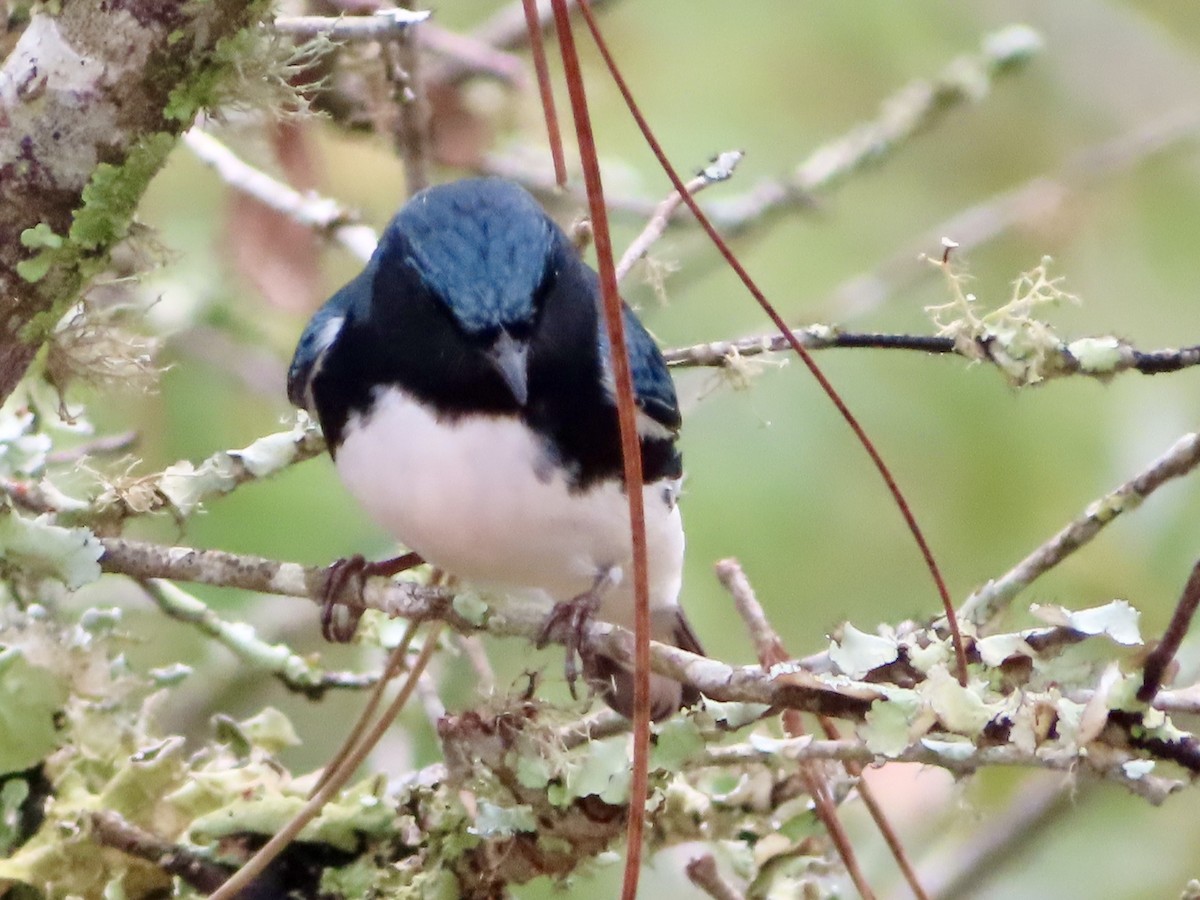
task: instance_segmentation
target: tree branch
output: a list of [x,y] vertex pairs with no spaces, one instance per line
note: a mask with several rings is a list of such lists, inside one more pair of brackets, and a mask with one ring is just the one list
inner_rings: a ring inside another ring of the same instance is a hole
[[[797,759],[840,759],[863,764],[889,760],[929,763],[962,773],[990,765],[1016,765],[1066,770],[1079,768],[1116,781],[1156,803],[1177,786],[1129,763],[1150,758],[1200,769],[1195,738],[1174,729],[1160,717],[1134,736],[1120,708],[1107,713],[1118,727],[1108,737],[1101,733],[1105,705],[1120,698],[1109,686],[1055,684],[1050,693],[1019,682],[1017,660],[1047,658],[1079,640],[1106,640],[1074,632],[1066,644],[1047,636],[1072,629],[1035,629],[1008,638],[1002,688],[986,689],[986,682],[962,689],[941,664],[924,673],[902,663],[909,646],[930,654],[936,643],[947,658],[950,651],[945,640],[924,629],[898,631],[893,656],[862,671],[815,674],[793,663],[770,667],[734,666],[662,644],[651,644],[651,669],[692,685],[713,701],[760,704],[865,722],[874,738],[813,742],[817,749],[805,750],[811,738],[790,739],[791,743],[758,742],[735,752],[746,759],[778,754]],[[170,578],[296,596],[320,597],[328,570],[215,551],[163,546],[115,538],[102,538],[101,569],[140,578]],[[340,600],[418,622],[440,619],[462,633],[481,632],[533,641],[542,635],[546,612],[544,604],[512,600],[484,607],[443,589],[374,577],[365,580],[361,595]],[[1055,709],[1071,695],[1071,703],[1099,707],[1099,725],[1089,732],[1065,719],[1061,730],[1033,740],[1017,737],[1021,721],[1045,720],[1046,710]],[[584,628],[583,644],[620,662],[632,663],[632,636],[624,628],[593,621]],[[881,723],[894,714],[910,722],[896,731],[880,732]],[[897,746],[893,743],[896,732],[921,743]],[[1011,731],[1013,742],[985,746]],[[734,760],[717,752],[710,762],[724,764]],[[1181,705],[1182,691],[1167,699]],[[885,720],[866,718],[873,710]],[[975,709],[964,721],[962,709]]]
[[259,201],[269,208],[335,241],[364,263],[374,251],[378,238],[373,229],[357,221],[357,217],[335,201],[308,192],[302,193],[243,161],[226,146],[203,130],[194,128],[186,132],[183,139],[188,148],[204,163],[215,170],[222,179],[233,188]]
[[204,603],[167,580],[149,579],[138,582],[163,613],[172,618],[192,625],[224,646],[245,662],[276,677],[284,686],[313,700],[320,699],[329,688],[362,689],[375,685],[379,679],[376,675],[324,670],[283,643],[273,644],[259,637],[247,623],[232,623],[223,619]]
[[36,6],[28,25],[0,71],[0,249],[0,401],[12,392],[39,348],[91,279],[106,267],[110,252],[124,237],[143,191],[197,111],[215,99],[216,86],[234,70],[238,57],[229,40],[264,17],[269,3],[222,0],[199,4],[111,2],[102,10],[91,0],[64,0],[52,7]]
[[[1148,375],[1168,373],[1200,365],[1200,345],[1178,348],[1141,351],[1124,339],[1113,336],[1099,336],[1059,342],[1048,350],[1046,361],[1039,371],[1042,381],[1072,375],[1082,375],[1105,381],[1117,374],[1132,370]],[[851,348],[913,351],[937,355],[954,354],[970,360],[1000,365],[994,357],[989,337],[978,338],[965,345],[962,340],[944,336],[844,332],[836,325],[814,324],[792,332],[805,347],[812,350]],[[717,341],[664,350],[664,357],[669,365],[680,368],[699,367],[731,367],[740,359],[768,353],[788,351],[790,345],[782,335],[773,333],[726,341]]]
[[1022,590],[1069,555],[1088,543],[1106,526],[1123,513],[1138,507],[1144,499],[1169,480],[1188,474],[1200,464],[1200,433],[1191,433],[1184,436],[1144,471],[1089,505],[1081,515],[1001,577],[990,581],[967,598],[960,610],[961,617],[981,628],[998,616]]
[[412,26],[425,22],[430,16],[430,11],[416,11],[400,8],[390,8],[377,11],[370,15],[360,16],[278,16],[270,25],[278,33],[307,39],[322,36],[334,41],[382,41],[391,40],[410,30]]
[[[1138,759],[1135,754],[1112,751],[1096,759],[1086,753],[1040,749],[1033,752],[1012,745],[977,747],[961,744],[949,746],[931,741],[911,745],[889,757],[889,761],[915,763],[938,767],[959,775],[967,775],[986,767],[1026,767],[1073,773],[1088,772],[1121,785],[1131,792],[1155,805],[1160,805],[1172,794],[1186,786],[1181,781],[1143,774],[1131,775],[1125,764]],[[776,766],[781,758],[799,763],[822,760],[850,761],[866,765],[877,761],[879,756],[860,740],[818,740],[807,736],[798,739],[786,738],[759,744],[750,743],[708,748],[703,760],[705,764],[726,766],[753,761]]]

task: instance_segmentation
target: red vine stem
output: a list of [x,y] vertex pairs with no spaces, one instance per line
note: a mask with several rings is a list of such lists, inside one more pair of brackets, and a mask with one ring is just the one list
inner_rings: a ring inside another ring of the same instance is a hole
[[565,187],[567,180],[566,164],[545,51],[541,24],[537,7],[537,0],[522,0],[524,15],[529,36],[530,48],[538,85],[541,103],[545,119],[548,140],[552,158],[556,184],[560,187]]
[[885,462],[859,422],[813,359],[731,250],[691,195],[644,118],[601,33],[588,0],[578,0],[578,6],[603,60],[645,140],[674,187],[722,256],[805,365],[856,436],[884,481],[920,551],[940,597],[951,635],[956,658],[958,681],[965,687],[968,681],[966,653],[952,601],[937,563],[908,503]]
[[553,8],[587,192],[614,377],[625,482],[632,538],[635,600],[635,623],[634,712],[632,725],[633,755],[626,840],[626,858],[622,888],[622,900],[635,900],[640,872],[648,781],[648,753],[650,722],[649,678],[650,674],[648,565],[645,535],[641,454],[637,431],[633,381],[625,339],[621,308],[598,160],[583,81],[565,0],[552,0]]

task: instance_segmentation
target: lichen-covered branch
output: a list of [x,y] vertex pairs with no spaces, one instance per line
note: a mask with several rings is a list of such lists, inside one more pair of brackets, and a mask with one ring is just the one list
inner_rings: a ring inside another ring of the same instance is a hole
[[141,581],[142,586],[161,611],[171,618],[193,625],[237,655],[243,662],[259,671],[272,674],[289,689],[303,694],[311,699],[319,699],[330,688],[367,688],[377,683],[378,675],[324,670],[308,658],[297,653],[285,644],[267,642],[249,624],[226,621],[200,600],[168,581],[153,579]]
[[[163,578],[300,597],[321,597],[329,570],[212,550],[172,547],[117,538],[102,538],[101,570],[142,579]],[[654,670],[686,680],[714,699],[768,704],[843,717],[860,718],[879,694],[865,684],[833,688],[801,676],[770,677],[758,666],[735,666],[692,654],[674,647],[654,644]],[[458,595],[441,588],[374,577],[365,579],[361,595],[339,598],[349,605],[415,621],[443,620],[460,632],[485,631],[493,635],[538,641],[544,628],[547,609],[538,603],[511,601],[486,606],[466,595]],[[632,663],[632,640],[625,628],[594,621],[583,630],[586,644],[620,661]]]
[[960,609],[959,617],[981,628],[999,615],[1023,589],[1066,557],[1091,541],[1103,528],[1125,512],[1136,509],[1147,496],[1168,481],[1187,474],[1200,465],[1200,433],[1193,432],[1182,437],[1165,453],[1139,474],[1089,505],[1082,514],[1002,576],[989,582],[969,596]]
[[[1044,606],[1038,613],[1054,627],[972,639],[969,651],[979,664],[969,686],[960,685],[947,666],[952,656],[948,641],[936,631],[910,624],[871,635],[845,625],[829,652],[832,670],[817,674],[794,662],[771,667],[734,666],[664,645],[652,645],[652,669],[696,686],[710,700],[799,710],[856,721],[863,746],[851,760],[859,762],[906,758],[954,767],[969,752],[988,750],[977,764],[1014,764],[1068,768],[1068,758],[1105,760],[1096,772],[1158,797],[1157,781],[1142,782],[1151,769],[1126,764],[1138,759],[1162,760],[1200,773],[1200,746],[1194,737],[1173,727],[1162,711],[1137,702],[1140,673],[1119,674],[1115,660],[1141,647],[1134,610],[1119,600],[1106,606],[1078,612]],[[99,568],[139,578],[169,578],[293,595],[320,596],[327,570],[231,554],[105,538]],[[440,620],[463,632],[479,631],[533,641],[542,635],[547,610],[540,603],[509,600],[488,605],[471,595],[381,578],[367,578],[360,594],[340,600],[414,621]],[[632,662],[632,640],[627,630],[594,621],[583,628],[583,645],[622,661]],[[1093,655],[1084,667],[1071,650],[1084,641],[1109,641],[1112,661],[1101,671]],[[1117,758],[1124,768],[1119,772],[1108,763]]]
[[[1130,753],[1098,754],[1098,759],[1073,751],[1029,751],[1013,745],[974,748],[960,743],[929,740],[911,745],[889,758],[893,761],[915,763],[941,768],[965,776],[986,767],[1027,767],[1074,773],[1092,771],[1156,805],[1184,786],[1182,781],[1149,775],[1125,765],[1138,757]],[[819,740],[807,736],[802,738],[785,738],[777,741],[731,745],[709,749],[704,758],[705,763],[726,766],[739,762],[757,761],[764,764],[777,764],[780,758],[801,762],[824,760],[870,764],[879,758],[868,745],[858,740]]]
[[99,6],[91,0],[63,0],[57,4],[36,5],[29,24],[0,70],[0,296],[0,401],[11,393],[47,336],[94,276],[104,270],[112,248],[123,239],[143,191],[197,111],[216,101],[223,76],[231,73],[239,55],[235,39],[260,21],[270,4],[224,0],[201,3],[146,3],[117,0]]
[[[1200,345],[1144,351],[1138,349],[1127,340],[1116,336],[1097,336],[1068,341],[1059,339],[1047,346],[1038,375],[1038,382],[1071,375],[1081,375],[1103,381],[1129,370],[1151,375],[1178,371],[1200,365]],[[974,338],[967,344],[950,336],[847,332],[834,325],[815,324],[792,331],[806,349],[817,350],[843,348],[911,351],[937,355],[954,354],[973,361],[988,363],[1003,369],[991,337]],[[778,333],[753,336],[729,341],[716,341],[665,350],[664,355],[668,365],[679,368],[700,367],[735,367],[739,360],[768,353],[787,352],[791,345]]]
[[[219,451],[197,464],[181,461],[154,475],[124,479],[111,483],[91,504],[74,504],[58,510],[64,524],[81,524],[108,531],[129,517],[166,509],[181,517],[188,516],[207,500],[227,494],[246,483],[274,475],[286,467],[321,454],[325,449],[324,438],[311,420],[303,416],[294,429],[263,436],[242,449]],[[45,482],[41,488],[33,487],[24,491],[30,501],[53,503],[53,498],[44,498]]]

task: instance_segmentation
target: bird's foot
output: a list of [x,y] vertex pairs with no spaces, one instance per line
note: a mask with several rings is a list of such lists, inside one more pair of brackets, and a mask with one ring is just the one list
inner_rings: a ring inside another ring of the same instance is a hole
[[537,649],[543,649],[553,638],[561,640],[565,648],[564,675],[573,699],[578,699],[575,686],[580,672],[579,663],[586,673],[596,668],[591,664],[594,653],[584,642],[584,634],[587,626],[594,617],[599,607],[606,589],[619,580],[619,570],[610,568],[597,577],[596,581],[591,588],[568,601],[556,603],[545,622],[536,643]]
[[321,593],[321,633],[328,642],[348,643],[353,637],[364,610],[361,599],[365,579],[372,576],[391,576],[421,564],[425,562],[418,554],[410,552],[390,559],[372,562],[357,554],[353,556],[337,560],[328,567],[324,584]]

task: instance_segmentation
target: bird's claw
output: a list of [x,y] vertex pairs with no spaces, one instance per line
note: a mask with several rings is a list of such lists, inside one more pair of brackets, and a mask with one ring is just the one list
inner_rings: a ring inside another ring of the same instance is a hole
[[599,576],[593,587],[568,601],[556,603],[546,620],[539,635],[536,645],[541,650],[554,638],[560,639],[565,647],[564,675],[573,699],[578,699],[575,686],[580,672],[577,663],[582,663],[584,675],[594,668],[591,664],[593,653],[583,639],[586,627],[594,617],[599,608],[604,590],[613,580],[613,574],[607,572]]
[[621,580],[621,571],[619,567],[609,566],[600,571],[589,589],[568,601],[556,603],[543,626],[536,644],[537,649],[541,649],[557,636],[565,646],[564,673],[572,698],[577,699],[575,684],[580,673],[576,662],[582,663],[584,675],[590,677],[596,672],[595,655],[584,639],[584,631],[598,610],[606,591]]
[[358,554],[337,560],[328,567],[321,595],[321,629],[323,637],[329,642],[348,643],[353,637],[365,608],[361,600],[365,579],[372,576],[390,576],[423,563],[423,559],[416,553],[408,553],[397,557],[376,562],[367,561],[363,556]]

